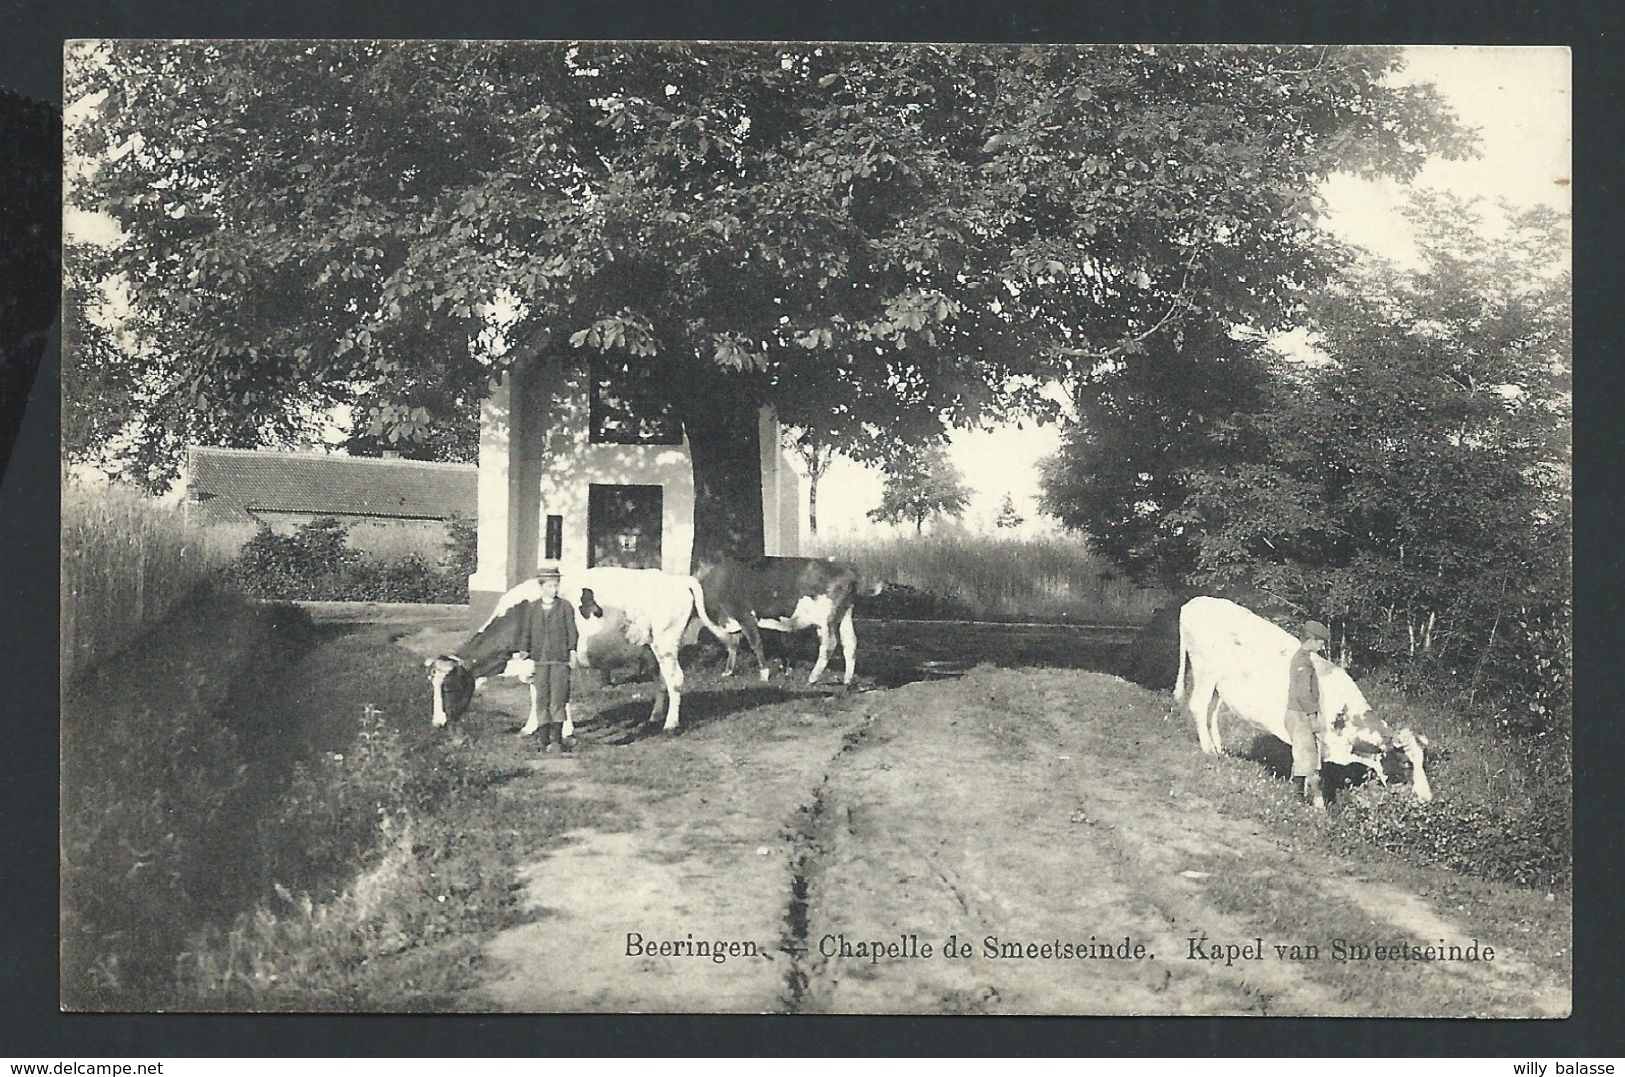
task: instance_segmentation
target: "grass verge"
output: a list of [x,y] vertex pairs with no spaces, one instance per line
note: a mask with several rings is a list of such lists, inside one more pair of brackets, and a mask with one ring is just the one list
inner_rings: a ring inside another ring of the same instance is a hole
[[187,607],[115,661],[100,668],[64,702],[62,1002],[75,1010],[340,1010],[400,1012],[452,1008],[477,971],[477,943],[484,932],[532,915],[518,903],[517,865],[564,829],[584,825],[596,808],[579,799],[557,804],[532,782],[519,754],[475,748],[467,737],[430,728],[422,669],[380,631],[322,640],[301,611],[215,596]]

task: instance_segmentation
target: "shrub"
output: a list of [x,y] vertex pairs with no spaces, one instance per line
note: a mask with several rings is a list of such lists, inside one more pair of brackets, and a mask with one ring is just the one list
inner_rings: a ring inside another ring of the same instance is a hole
[[311,599],[334,588],[343,570],[360,560],[346,545],[347,530],[334,519],[313,520],[291,535],[278,535],[264,526],[247,542],[228,569],[227,575],[234,587],[244,594],[281,599]]
[[419,603],[460,601],[466,594],[466,576],[445,573],[417,554],[409,554],[402,557],[387,560],[359,562],[337,580],[329,593],[335,598],[344,600]]
[[[388,559],[368,559],[349,547],[346,527],[330,517],[307,522],[291,535],[278,535],[264,527],[246,543],[226,572],[233,585],[245,594],[274,599],[312,601],[459,602],[466,596],[467,573],[454,563],[450,568],[437,567],[416,552]],[[471,527],[456,528],[447,557],[452,560],[465,556]]]
[[445,573],[463,580],[475,573],[477,568],[478,531],[476,522],[454,515],[448,523],[448,536],[442,561],[442,568]]

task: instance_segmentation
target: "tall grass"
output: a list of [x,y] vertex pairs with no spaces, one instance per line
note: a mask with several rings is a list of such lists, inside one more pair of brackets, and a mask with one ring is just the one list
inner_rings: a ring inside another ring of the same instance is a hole
[[117,485],[100,490],[70,483],[62,495],[60,616],[61,678],[65,686],[76,672],[117,653],[199,588],[224,561],[218,553],[210,550],[201,529],[188,525],[179,506],[165,506],[142,493]]
[[1138,587],[1080,540],[1064,536],[1011,537],[953,533],[936,535],[881,538],[815,538],[812,544],[815,555],[833,557],[857,566],[865,579],[897,584],[949,597],[969,608],[974,616],[1000,620],[1060,622],[1079,621],[1145,622],[1167,597],[1160,592]]

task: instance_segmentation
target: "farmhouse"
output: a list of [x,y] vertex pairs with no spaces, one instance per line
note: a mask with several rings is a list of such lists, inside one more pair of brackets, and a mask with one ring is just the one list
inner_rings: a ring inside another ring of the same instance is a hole
[[245,537],[262,524],[283,535],[317,518],[333,517],[348,527],[352,547],[370,553],[390,556],[414,550],[435,561],[443,555],[452,518],[473,519],[477,508],[475,465],[347,456],[314,452],[287,452],[191,446],[186,459],[187,511],[191,520],[212,528],[241,528]]
[[[679,422],[659,404],[653,385],[601,358],[587,371],[556,364],[526,364],[511,370],[482,404],[478,483],[478,569],[470,581],[470,619],[479,626],[500,596],[546,561],[559,563],[566,572],[600,566],[651,568],[688,574],[694,541],[694,480],[689,445]],[[763,535],[767,555],[799,554],[799,478],[781,451],[779,423],[770,408],[759,412],[758,445],[763,491]]]

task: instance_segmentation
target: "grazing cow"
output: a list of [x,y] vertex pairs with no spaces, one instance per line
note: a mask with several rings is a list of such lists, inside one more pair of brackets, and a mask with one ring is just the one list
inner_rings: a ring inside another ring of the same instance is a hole
[[850,685],[854,677],[856,644],[852,607],[860,589],[859,576],[852,568],[832,560],[786,557],[762,557],[748,562],[726,559],[708,568],[699,576],[707,608],[707,626],[729,648],[725,676],[734,673],[741,632],[749,641],[758,659],[761,680],[767,681],[769,674],[758,629],[764,628],[787,633],[812,627],[818,629],[819,655],[807,682],[815,684],[829,663],[834,635],[838,632],[845,662],[843,684]]
[[[672,730],[679,726],[683,672],[678,662],[678,648],[684,631],[696,610],[705,621],[704,598],[694,577],[671,575],[658,570],[605,567],[564,574],[559,595],[575,605],[578,634],[577,662],[590,668],[605,668],[623,663],[629,651],[651,649],[660,668],[662,691],[657,691],[649,721],[660,719],[663,694],[670,700],[663,729]],[[434,693],[434,726],[460,716],[468,706],[478,679],[503,672],[531,682],[531,712],[522,734],[529,735],[539,727],[539,710],[531,662],[520,654],[531,605],[540,598],[540,585],[533,579],[521,583],[501,597],[485,625],[453,653],[425,660]],[[566,723],[566,736],[574,722]]]
[[[1174,691],[1175,703],[1180,703],[1189,675],[1191,690],[1187,705],[1194,718],[1202,751],[1212,755],[1223,751],[1217,723],[1220,705],[1284,742],[1291,743],[1285,723],[1290,660],[1300,643],[1293,635],[1243,607],[1221,598],[1197,597],[1182,606],[1179,624],[1179,665]],[[1416,797],[1427,802],[1433,795],[1423,767],[1425,739],[1404,728],[1394,729],[1372,712],[1362,693],[1344,670],[1315,654],[1313,661],[1319,687],[1325,762],[1343,765],[1357,762],[1376,772],[1385,782],[1410,780]]]

